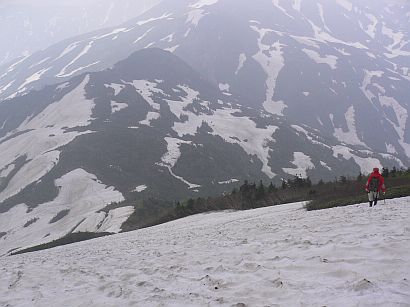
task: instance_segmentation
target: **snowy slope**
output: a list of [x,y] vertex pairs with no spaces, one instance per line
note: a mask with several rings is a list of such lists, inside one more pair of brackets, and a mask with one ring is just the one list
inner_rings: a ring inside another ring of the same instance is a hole
[[299,203],[240,212],[222,212],[198,215],[154,227],[34,253],[1,258],[0,302],[2,306],[174,306],[396,306],[408,306],[410,299],[410,197],[387,201],[386,205],[381,204],[371,209],[365,204],[312,212],[306,212]]
[[410,106],[406,97],[410,87],[410,40],[408,28],[410,7],[407,1],[340,0],[316,1],[260,0],[257,5],[252,1],[221,0],[215,1],[178,0],[174,1],[165,1],[144,14],[119,26],[71,38],[26,58],[21,59],[0,68],[0,100],[17,96],[45,85],[64,81],[76,75],[89,71],[98,71],[111,67],[134,51],[150,47],[157,47],[173,52],[230,96],[238,96],[242,105],[258,108],[280,117],[285,117],[299,126],[304,125],[317,130],[324,136],[334,138],[345,144],[343,149],[334,147],[335,155],[351,156],[361,166],[361,170],[367,169],[357,156],[350,151],[350,146],[374,152],[396,154],[408,161],[410,154]]
[[[318,131],[294,125],[265,111],[240,105],[236,96],[227,95],[170,52],[149,48],[137,52],[108,70],[76,76],[65,82],[52,85],[6,101],[0,104],[0,205],[0,233],[3,233],[0,254],[49,241],[75,231],[120,231],[122,223],[132,214],[134,206],[150,198],[170,201],[216,195],[228,192],[245,180],[280,183],[281,179],[299,175],[317,181],[321,179],[333,179],[335,175],[369,173],[374,166],[405,165],[396,156],[357,150],[335,140],[323,138]],[[112,203],[126,201],[121,205],[129,208],[108,212],[102,211]],[[55,216],[61,217],[56,223],[51,222]]]

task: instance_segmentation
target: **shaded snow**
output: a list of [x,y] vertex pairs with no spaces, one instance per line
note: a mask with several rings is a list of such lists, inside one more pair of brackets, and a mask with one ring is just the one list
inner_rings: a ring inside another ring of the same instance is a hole
[[410,197],[387,201],[369,210],[367,203],[306,213],[301,203],[235,212],[219,212],[197,215],[157,226],[30,254],[0,258],[2,277],[0,281],[0,303],[5,306],[129,306],[273,306],[278,304],[284,306],[408,306],[410,262],[409,244]]

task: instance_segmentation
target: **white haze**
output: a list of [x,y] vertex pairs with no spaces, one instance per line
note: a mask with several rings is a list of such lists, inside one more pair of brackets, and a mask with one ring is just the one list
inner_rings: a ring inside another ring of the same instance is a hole
[[0,37],[2,42],[8,42],[4,44],[0,44],[0,65],[8,62],[17,57],[27,55],[48,47],[55,43],[73,36],[99,29],[115,26],[139,15],[151,8],[162,0],[57,0],[0,0]]

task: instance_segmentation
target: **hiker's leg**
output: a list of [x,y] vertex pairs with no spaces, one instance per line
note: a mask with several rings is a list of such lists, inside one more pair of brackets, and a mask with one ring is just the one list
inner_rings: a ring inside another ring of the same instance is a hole
[[374,207],[376,205],[378,200],[379,194],[378,192],[375,192],[374,203]]
[[369,207],[372,207],[373,201],[373,194],[371,191],[368,193],[369,203]]

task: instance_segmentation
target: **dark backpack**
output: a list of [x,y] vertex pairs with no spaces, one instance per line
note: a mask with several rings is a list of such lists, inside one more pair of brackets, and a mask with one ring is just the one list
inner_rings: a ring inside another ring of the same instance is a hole
[[369,190],[375,192],[377,192],[379,187],[379,179],[375,177],[373,177],[370,182],[369,185]]

